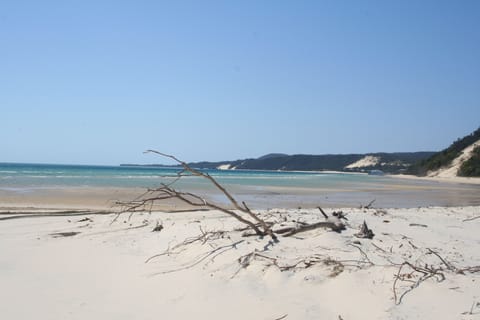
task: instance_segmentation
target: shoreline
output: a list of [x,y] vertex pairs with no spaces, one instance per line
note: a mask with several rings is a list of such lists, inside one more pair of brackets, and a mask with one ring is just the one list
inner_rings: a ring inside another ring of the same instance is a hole
[[[414,207],[480,205],[480,183],[463,183],[463,179],[448,180],[433,178],[421,178],[409,176],[387,176],[386,179],[373,183],[357,183],[339,182],[335,185],[298,187],[294,186],[266,186],[223,184],[232,195],[256,209],[266,209],[274,207],[292,208],[307,207],[314,208],[318,206],[327,207],[358,207],[375,199],[375,206],[382,208],[409,208]],[[145,192],[148,188],[130,187],[72,187],[24,188],[0,188],[0,207],[27,207],[77,209],[112,209],[115,203],[132,200]],[[192,192],[220,204],[226,204],[226,198],[215,189],[207,185],[201,185],[183,189],[180,185],[180,190]],[[175,208],[178,204],[168,203],[167,208]]]
[[419,177],[419,176],[400,174],[394,175],[390,175],[386,174],[385,176],[395,178],[412,180],[431,181],[449,183],[458,183],[465,184],[480,185],[480,177],[461,177],[457,176],[453,177],[447,177],[429,176]]

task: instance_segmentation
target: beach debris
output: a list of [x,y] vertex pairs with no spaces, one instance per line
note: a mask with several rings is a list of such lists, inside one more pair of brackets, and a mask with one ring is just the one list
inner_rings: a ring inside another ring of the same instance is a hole
[[84,218],[77,221],[78,222],[93,222],[93,220],[88,217],[86,217]]
[[[310,268],[318,264],[322,265],[330,271],[328,277],[332,278],[337,276],[343,272],[346,266],[341,262],[324,255],[316,254],[301,258],[295,261],[290,261],[286,263],[277,257],[272,257],[265,254],[261,251],[255,250],[236,259],[241,267],[230,277],[233,278],[243,269],[247,268],[255,261],[262,261],[266,267],[276,267],[280,272],[302,270]],[[312,279],[304,279],[308,281]]]
[[108,211],[99,211],[77,210],[68,210],[69,211],[37,212],[34,211],[30,212],[11,212],[13,213],[7,212],[0,212],[0,215],[8,215],[6,216],[1,216],[0,221],[27,218],[32,218],[55,217],[70,217],[74,216],[95,215],[109,215],[114,212]]
[[387,211],[384,209],[374,209],[376,210],[372,213],[376,216],[383,216],[387,214]]
[[469,311],[467,311],[460,314],[465,315],[473,315],[475,314],[474,311],[475,308],[480,308],[480,302],[478,302],[474,301]]
[[[131,214],[144,211],[151,211],[155,202],[176,199],[187,205],[196,209],[202,210],[209,209],[218,210],[236,219],[242,223],[248,226],[260,237],[269,236],[275,241],[279,241],[277,237],[274,233],[271,228],[259,215],[251,210],[244,201],[240,203],[220,184],[208,173],[191,167],[185,162],[172,155],[153,150],[147,150],[146,153],[153,153],[170,159],[178,163],[183,169],[173,175],[163,177],[175,178],[170,183],[163,183],[157,188],[150,189],[141,196],[134,200],[126,202],[117,202],[116,204],[125,207],[116,216],[111,223],[113,223],[119,218],[121,214],[127,212]],[[229,200],[231,207],[223,206],[210,201],[199,195],[189,192],[181,192],[171,186],[185,176],[193,176],[203,178],[207,180]]]
[[[346,229],[344,224],[340,221],[324,221],[320,222],[292,227],[288,227],[275,230],[274,231],[275,234],[281,234],[286,237],[288,237],[299,233],[313,230],[319,228],[327,228],[332,230],[332,231],[340,233],[342,231]],[[331,217],[329,220],[333,220]]]
[[368,227],[365,220],[364,221],[360,228],[360,231],[354,235],[358,238],[362,238],[371,239],[374,237],[374,234],[372,230],[368,228]]
[[[395,304],[397,305],[401,304],[404,296],[419,286],[423,282],[433,277],[438,282],[444,281],[448,272],[461,275],[472,274],[480,272],[480,266],[474,266],[460,267],[447,260],[436,251],[430,248],[427,248],[421,251],[425,252],[421,255],[425,258],[430,255],[436,257],[440,263],[440,264],[434,262],[424,263],[405,261],[400,264],[391,264],[399,267],[393,283],[393,291]],[[404,282],[408,284],[401,293],[397,282]],[[420,248],[415,246],[414,249],[421,250]]]
[[428,227],[428,226],[424,224],[414,223],[410,223],[409,226],[426,227],[424,228]]
[[476,216],[470,218],[467,218],[461,221],[464,221],[462,222],[472,221],[478,219],[480,219],[480,215]]
[[345,216],[341,211],[336,213],[336,215],[329,217],[321,207],[317,207],[320,211],[324,217],[326,221],[319,222],[310,224],[298,221],[295,226],[281,228],[273,231],[276,234],[281,234],[286,237],[288,237],[299,233],[308,231],[313,230],[319,228],[327,228],[335,232],[339,233],[347,228],[346,227],[345,224],[340,220],[343,219],[347,220]]
[[335,217],[340,218],[338,219],[343,219],[348,221],[348,217],[347,219],[346,214],[343,213],[343,211],[335,211],[331,214]]
[[361,204],[360,209],[370,209],[375,201],[377,200],[375,199],[374,199],[367,204],[368,205],[362,205]]
[[80,233],[81,232],[59,232],[55,233],[52,233],[49,235],[55,238],[64,237],[69,237],[74,236]]
[[163,230],[164,226],[163,228],[163,224],[158,221],[157,220],[156,225],[153,229],[152,232],[161,232],[159,231]]

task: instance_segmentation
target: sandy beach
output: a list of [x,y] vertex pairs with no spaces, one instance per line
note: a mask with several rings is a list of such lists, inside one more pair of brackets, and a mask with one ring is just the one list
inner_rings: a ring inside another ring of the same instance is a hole
[[[307,225],[321,225],[313,229],[289,236],[279,233],[277,243],[269,236],[252,235],[243,223],[218,210],[196,211],[172,199],[163,201],[148,212],[122,213],[116,203],[135,199],[146,190],[141,188],[95,187],[4,188],[0,190],[0,266],[0,307],[6,319],[159,319],[266,319],[477,319],[480,315],[480,259],[479,248],[480,207],[477,184],[453,179],[447,180],[387,178],[368,185],[353,184],[312,188],[270,186],[262,187],[229,185],[229,190],[241,201],[247,201],[257,215],[275,231],[285,228],[301,228]],[[228,207],[225,196],[202,186],[205,199]],[[374,233],[373,240],[356,237],[364,221]],[[340,223],[346,228],[337,233],[321,221]],[[321,213],[317,206],[323,207],[329,219]]]
[[[440,207],[401,209],[371,209],[339,208],[348,218],[347,229],[340,233],[320,228],[291,237],[283,237],[274,245],[269,238],[243,237],[242,224],[218,211],[171,213],[163,212],[124,214],[115,219],[116,215],[75,211],[78,215],[52,210],[18,209],[0,214],[0,282],[2,286],[0,297],[2,317],[9,319],[191,319],[477,319],[480,315],[480,261],[479,248],[480,207]],[[286,216],[300,223],[311,223],[323,219],[318,209],[271,209],[258,212],[265,220],[280,223]],[[364,220],[374,232],[373,240],[359,239],[354,236]],[[427,266],[436,272],[427,276],[421,271]],[[159,223],[164,227],[160,232],[151,232]],[[324,209],[329,215],[334,209]],[[58,216],[45,216],[57,212]]]
[[0,320],[480,320],[480,18],[480,1],[96,1],[1,1],[0,112]]

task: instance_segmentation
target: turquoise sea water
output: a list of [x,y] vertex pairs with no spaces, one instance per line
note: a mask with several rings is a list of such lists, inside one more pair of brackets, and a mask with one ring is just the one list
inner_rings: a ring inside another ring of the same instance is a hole
[[[324,204],[329,205],[354,205],[365,204],[374,198],[378,206],[401,206],[406,207],[436,205],[480,205],[480,185],[471,185],[455,183],[442,183],[433,181],[402,179],[385,176],[371,176],[364,174],[325,173],[311,172],[295,172],[224,170],[205,170],[230,191],[251,203],[261,206],[279,205],[288,206]],[[180,170],[176,168],[111,166],[65,165],[0,163],[0,191],[28,194],[36,190],[85,187],[102,188],[151,188],[173,180],[167,176],[173,176]],[[219,194],[206,180],[196,177],[185,177],[175,184],[176,189],[206,193],[215,198]]]
[[[151,167],[121,166],[62,165],[44,164],[34,164],[0,163],[0,188],[35,188],[70,187],[152,187],[171,180],[170,176],[174,175],[181,169],[175,168]],[[274,187],[312,188],[350,188],[356,184],[374,185],[384,183],[393,179],[385,177],[352,174],[305,172],[298,172],[247,170],[204,170],[224,184],[260,187],[265,186]],[[204,181],[196,177],[186,177],[182,179],[184,185],[201,185]]]

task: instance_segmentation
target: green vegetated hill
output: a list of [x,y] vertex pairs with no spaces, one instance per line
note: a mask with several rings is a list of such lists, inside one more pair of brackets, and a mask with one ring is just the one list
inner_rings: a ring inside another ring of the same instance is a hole
[[[237,169],[264,170],[308,171],[323,171],[327,170],[338,171],[363,172],[373,170],[379,170],[389,173],[399,173],[403,172],[414,163],[432,156],[435,152],[406,152],[404,153],[381,153],[359,154],[348,154],[310,155],[295,155],[273,154],[254,159],[248,159],[232,161],[210,162],[202,162],[190,163],[191,166],[198,168],[212,169],[222,166]],[[347,168],[346,167],[368,156],[375,159],[374,163],[367,165],[363,165]]]
[[463,163],[460,168],[458,172],[459,177],[460,176],[473,177],[480,177],[480,145],[473,150],[473,154],[471,158]]
[[[427,158],[420,161],[408,169],[408,173],[422,176],[426,175],[430,171],[434,171],[447,166],[456,158],[460,155],[463,150],[480,139],[480,127],[476,131],[460,139],[458,139],[447,148]],[[476,153],[474,150],[474,156],[470,159],[463,163],[457,175],[466,176],[480,176],[479,150],[476,147]]]

